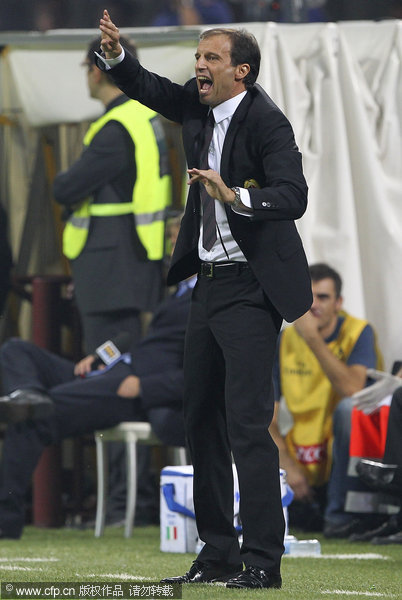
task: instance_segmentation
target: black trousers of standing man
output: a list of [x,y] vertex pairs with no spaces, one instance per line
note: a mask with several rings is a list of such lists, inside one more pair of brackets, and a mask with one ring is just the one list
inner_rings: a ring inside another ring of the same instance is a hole
[[[241,563],[258,567],[273,573],[280,572],[280,562],[283,551],[284,522],[280,491],[278,450],[268,431],[274,408],[272,389],[272,368],[276,347],[276,342],[282,319],[270,302],[247,264],[238,263],[229,267],[221,265],[215,268],[215,275],[210,277],[200,274],[193,295],[185,351],[185,401],[184,412],[189,448],[194,469],[194,502],[198,532],[205,545],[197,558],[202,562],[236,567]],[[233,485],[231,452],[238,471],[240,496],[240,515],[243,528],[243,544],[240,552],[237,535],[233,525]]]

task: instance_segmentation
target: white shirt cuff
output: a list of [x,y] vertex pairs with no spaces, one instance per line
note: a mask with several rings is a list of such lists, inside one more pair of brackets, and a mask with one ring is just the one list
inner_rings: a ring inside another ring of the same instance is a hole
[[[249,192],[247,189],[243,188],[239,188],[241,202],[247,207],[252,209],[252,206]],[[242,208],[237,208],[231,207],[233,211],[240,215],[245,216],[251,217],[253,216],[253,212],[246,211],[241,209]]]
[[121,54],[117,57],[112,59],[108,59],[102,56],[97,52],[94,53],[98,56],[98,58],[104,63],[106,67],[106,71],[112,68],[123,60],[125,56],[125,52],[123,47],[122,50]]

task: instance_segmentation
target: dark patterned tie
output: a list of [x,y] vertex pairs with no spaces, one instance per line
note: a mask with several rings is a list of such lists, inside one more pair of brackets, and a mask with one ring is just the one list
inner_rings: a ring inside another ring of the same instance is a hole
[[[202,246],[209,252],[217,239],[216,230],[215,201],[209,196],[204,185],[200,183],[200,195],[202,204],[203,214],[202,222],[203,224],[203,235]],[[205,127],[204,134],[204,141],[200,157],[200,170],[207,170],[210,168],[208,162],[208,152],[212,137],[215,122],[212,109],[210,110]]]

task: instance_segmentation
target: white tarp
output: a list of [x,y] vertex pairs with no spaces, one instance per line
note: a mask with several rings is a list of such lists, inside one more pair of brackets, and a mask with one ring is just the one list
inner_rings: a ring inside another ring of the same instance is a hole
[[[55,50],[20,49],[16,48],[9,51],[9,62],[21,105],[27,121],[34,127],[66,123],[74,123],[93,119],[103,112],[102,104],[88,96],[86,81],[86,69],[81,66],[85,55],[85,50],[53,49]],[[150,68],[159,69],[162,56],[164,65],[169,65],[169,77],[183,81],[191,76],[194,59],[194,48],[180,47],[174,46],[141,49],[141,58]]]
[[102,108],[99,102],[90,98],[88,94],[86,82],[86,69],[79,66],[83,59],[83,50],[66,51],[62,50],[10,50],[9,58],[12,72],[22,108],[28,122],[34,127],[67,122],[78,122],[92,119],[101,114]]
[[[344,280],[345,308],[357,316],[368,318],[377,330],[388,368],[394,359],[402,357],[402,320],[398,313],[402,302],[402,280],[400,273],[402,252],[402,22],[390,20],[378,23],[362,22],[283,25],[272,23],[245,24],[256,36],[262,48],[262,62],[259,82],[286,113],[293,125],[303,157],[305,172],[310,189],[308,212],[298,223],[310,262],[326,261],[339,270]],[[70,48],[61,35],[56,49],[25,48],[11,45],[6,57],[24,114],[30,125],[37,126],[58,123],[72,123],[98,116],[100,104],[88,99],[84,71],[80,65],[85,49]],[[172,43],[158,41],[158,32],[140,43],[140,57],[146,67],[182,83],[192,75],[197,28],[194,28],[194,44],[188,42],[188,32],[180,41],[180,32]],[[123,30],[132,39],[139,39],[136,30]]]

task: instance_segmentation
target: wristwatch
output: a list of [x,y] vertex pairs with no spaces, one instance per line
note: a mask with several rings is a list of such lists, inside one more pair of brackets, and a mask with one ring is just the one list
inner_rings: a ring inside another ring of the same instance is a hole
[[243,206],[241,200],[240,191],[239,187],[232,187],[231,190],[234,191],[235,195],[235,198],[231,206],[234,208],[239,208]]

